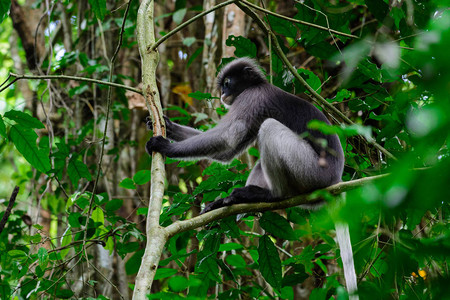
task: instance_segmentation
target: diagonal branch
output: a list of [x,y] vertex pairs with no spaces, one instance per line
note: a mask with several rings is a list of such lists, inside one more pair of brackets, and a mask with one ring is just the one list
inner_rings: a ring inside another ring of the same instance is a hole
[[373,176],[345,182],[341,182],[321,190],[315,191],[311,193],[301,195],[285,200],[278,202],[268,202],[245,204],[239,204],[221,208],[187,220],[179,221],[175,222],[164,229],[169,238],[175,234],[191,230],[205,225],[218,220],[223,219],[229,216],[244,213],[268,211],[269,210],[283,209],[304,204],[311,204],[322,199],[323,192],[326,192],[335,195],[342,193],[349,190],[355,189],[364,185],[386,177],[390,174],[383,174],[381,175]]

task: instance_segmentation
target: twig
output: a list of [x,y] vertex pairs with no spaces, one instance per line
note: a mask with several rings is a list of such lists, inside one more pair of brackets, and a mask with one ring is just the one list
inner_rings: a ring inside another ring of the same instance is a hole
[[12,193],[6,210],[0,222],[0,233],[2,232],[10,215],[16,199],[17,195],[19,191],[19,186],[15,186],[15,187]]
[[328,27],[321,26],[316,24],[292,18],[276,13],[261,7],[254,4],[245,0],[239,0],[239,2],[241,2],[248,6],[271,15],[284,19],[291,22],[300,24],[322,30],[339,35],[351,38],[359,39],[359,37],[354,35],[341,32],[332,29]]
[[13,81],[3,88],[0,91],[1,92],[7,88],[15,82],[15,81],[23,79],[39,79],[37,80],[51,79],[55,80],[57,79],[68,80],[72,80],[93,83],[120,88],[121,88],[135,92],[142,95],[143,94],[142,90],[131,87],[124,85],[112,82],[108,82],[90,78],[73,76],[65,75],[36,75],[20,74],[10,73],[10,77],[14,77],[15,79]]

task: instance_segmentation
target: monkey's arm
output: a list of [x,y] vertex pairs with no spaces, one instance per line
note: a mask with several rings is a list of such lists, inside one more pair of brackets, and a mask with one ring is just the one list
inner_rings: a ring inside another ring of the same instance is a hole
[[[203,132],[190,127],[181,125],[171,121],[168,117],[164,116],[165,121],[167,138],[174,141],[181,141],[200,134]],[[148,129],[151,130],[153,129],[152,122],[150,118],[147,118],[147,122],[146,124]]]
[[232,123],[229,122],[223,123],[208,131],[191,137],[178,142],[172,143],[160,136],[151,138],[146,145],[146,150],[150,155],[154,150],[170,157],[195,159],[208,158],[224,162],[228,162],[246,148],[255,138],[245,123],[236,120]]

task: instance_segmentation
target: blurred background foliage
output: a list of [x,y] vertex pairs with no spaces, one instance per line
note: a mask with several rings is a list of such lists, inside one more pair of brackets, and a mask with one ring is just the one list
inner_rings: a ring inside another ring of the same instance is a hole
[[[450,162],[449,157],[450,129],[450,1],[400,0],[306,1],[261,1],[254,4],[273,13],[255,10],[276,35],[284,53],[306,82],[356,124],[344,125],[339,116],[321,107],[335,125],[309,124],[327,132],[337,132],[340,136],[346,157],[343,181],[387,173],[391,174],[337,198],[324,195],[330,204],[317,211],[305,211],[298,208],[229,217],[200,229],[177,234],[167,243],[152,289],[152,299],[272,299],[346,299],[340,254],[335,237],[335,222],[347,222],[350,228],[360,299],[446,299],[450,296],[448,263],[450,250],[449,204]],[[150,135],[145,128],[146,107],[139,94],[118,87],[113,90],[109,128],[104,136],[107,96],[107,86],[75,79],[27,80],[12,81],[7,74],[66,75],[109,81],[112,56],[122,34],[123,40],[112,74],[112,82],[134,87],[141,81],[140,60],[135,37],[137,2],[12,0],[0,2],[0,205],[0,218],[4,217],[13,186],[21,187],[16,203],[0,236],[0,299],[68,298],[129,299],[145,244],[145,219],[149,194],[150,159],[143,149]],[[181,30],[159,46],[161,60],[157,76],[165,112],[173,121],[206,130],[214,125],[226,111],[218,102],[214,79],[219,68],[234,57],[250,56],[259,59],[273,85],[308,99],[310,94],[287,69],[257,25],[236,6],[228,6]],[[203,203],[227,196],[235,188],[243,185],[258,156],[257,146],[229,165],[201,161],[183,162],[167,159],[167,190],[160,222],[163,226],[198,215]],[[156,1],[156,33],[159,38],[183,22],[218,3],[212,0]],[[97,192],[92,193],[103,137],[106,141]],[[398,159],[389,159],[368,142],[372,137]],[[309,23],[333,29],[336,33],[312,27]]]

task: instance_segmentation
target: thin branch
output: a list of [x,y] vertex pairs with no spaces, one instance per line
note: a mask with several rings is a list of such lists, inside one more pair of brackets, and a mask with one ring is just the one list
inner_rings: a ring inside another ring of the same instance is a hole
[[271,11],[254,4],[245,0],[239,0],[239,2],[241,2],[248,6],[260,11],[286,20],[291,22],[300,24],[322,30],[339,35],[351,38],[359,39],[359,37],[351,34],[346,33],[331,29],[332,28],[322,26],[304,21],[288,17]]
[[150,52],[156,49],[156,48],[170,37],[176,33],[189,25],[198,19],[216,10],[233,3],[239,0],[228,0],[213,7],[197,15],[183,23],[178,26],[165,35],[161,37],[158,41],[148,47],[147,51]]
[[[236,5],[241,8],[244,12],[252,18],[269,38],[271,39],[274,46],[275,50],[280,58],[292,74],[312,95],[311,99],[319,105],[324,108],[332,112],[337,116],[341,118],[345,123],[352,125],[354,124],[349,118],[330,103],[314,90],[300,75],[290,62],[282,50],[280,45],[274,33],[272,32],[258,15],[246,5],[240,2],[236,2]],[[373,139],[368,139],[362,136],[360,136],[364,139],[370,144],[371,144],[381,152],[390,158],[396,160],[395,156],[390,153],[390,152],[380,145]]]
[[17,195],[19,191],[19,186],[15,186],[15,187],[12,193],[6,210],[0,222],[0,233],[2,232],[11,213],[13,207],[16,200]]
[[100,80],[89,78],[73,76],[63,75],[36,75],[20,74],[10,73],[10,76],[16,79],[0,90],[0,93],[7,88],[16,81],[23,79],[34,79],[41,80],[48,79],[55,80],[59,79],[66,80],[72,80],[77,81],[94,83],[102,85],[110,86],[124,89],[129,90],[142,95],[143,94],[142,90],[131,87],[124,85],[112,82],[108,82]]
[[[100,152],[98,161],[97,166],[97,173],[95,178],[91,196],[89,203],[89,207],[87,211],[87,218],[85,224],[85,228],[89,228],[88,227],[89,220],[91,215],[94,202],[94,198],[97,191],[98,184],[102,170],[102,166],[104,154],[110,116],[112,103],[112,87],[111,84],[108,88],[107,97],[105,122],[102,140]],[[128,4],[127,8],[124,14],[123,20],[122,27],[119,38],[118,45],[113,56],[110,61],[109,68],[109,82],[113,81],[112,80],[114,69],[115,64],[115,60],[120,49],[122,42],[122,38],[124,25],[127,17],[131,0],[130,0]],[[90,261],[86,249],[85,245],[86,247],[87,229],[84,233],[83,243],[83,247],[85,256],[88,263],[92,265]]]
[[311,193],[301,195],[285,200],[278,202],[268,202],[245,204],[239,204],[218,209],[190,219],[176,222],[166,227],[165,230],[169,238],[176,234],[194,229],[227,217],[233,215],[245,213],[266,211],[270,210],[283,209],[304,204],[310,204],[322,199],[323,192],[326,192],[335,195],[360,187],[368,183],[384,178],[390,174],[383,174],[354,180],[345,182],[341,182],[321,190],[315,191]]

